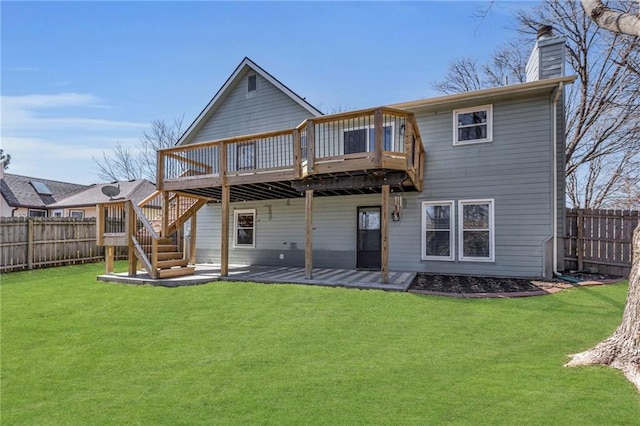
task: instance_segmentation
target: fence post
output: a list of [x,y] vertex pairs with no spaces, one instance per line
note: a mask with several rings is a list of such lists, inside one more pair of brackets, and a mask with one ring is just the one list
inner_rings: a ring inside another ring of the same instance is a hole
[[577,269],[581,272],[584,268],[584,222],[583,209],[577,209],[577,247],[576,245],[577,261],[578,262]]
[[33,240],[34,226],[33,222],[34,218],[28,217],[27,238],[27,261],[28,269],[31,270],[33,269],[34,257]]

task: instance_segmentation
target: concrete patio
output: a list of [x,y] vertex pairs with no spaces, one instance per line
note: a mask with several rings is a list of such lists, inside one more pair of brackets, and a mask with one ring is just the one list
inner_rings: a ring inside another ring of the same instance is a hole
[[286,283],[351,288],[388,290],[406,292],[415,277],[416,272],[389,272],[389,284],[381,284],[381,271],[319,268],[313,268],[313,279],[305,280],[305,269],[301,267],[287,267],[236,265],[229,265],[229,277],[220,277],[220,266],[213,264],[198,264],[194,275],[162,279],[152,279],[145,271],[139,271],[137,277],[128,277],[127,272],[97,276],[99,281],[115,283],[175,287],[204,284],[219,281],[244,281],[264,283]]

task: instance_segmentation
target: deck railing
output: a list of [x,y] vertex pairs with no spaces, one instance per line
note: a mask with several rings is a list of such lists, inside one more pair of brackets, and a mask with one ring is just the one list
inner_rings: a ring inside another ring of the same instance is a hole
[[158,151],[158,190],[179,190],[237,184],[300,179],[310,175],[381,168],[408,171],[416,187],[421,185],[423,152],[422,141],[413,115],[409,112],[382,107],[307,119],[294,129],[269,132],[169,148]]

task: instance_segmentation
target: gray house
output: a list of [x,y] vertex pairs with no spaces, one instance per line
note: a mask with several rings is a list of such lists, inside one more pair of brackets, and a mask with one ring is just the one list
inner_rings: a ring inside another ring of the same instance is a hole
[[309,279],[314,267],[380,269],[383,283],[389,270],[519,277],[549,277],[563,265],[564,205],[564,86],[576,78],[564,76],[564,38],[540,34],[527,66],[527,83],[518,84],[331,115],[324,115],[248,58],[244,59],[174,147],[159,151],[158,191],[204,199],[191,223],[197,262],[221,263],[224,276],[229,263],[305,267]]

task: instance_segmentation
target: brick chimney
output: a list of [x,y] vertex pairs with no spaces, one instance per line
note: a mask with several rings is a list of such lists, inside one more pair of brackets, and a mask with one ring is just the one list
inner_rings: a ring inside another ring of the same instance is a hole
[[566,36],[553,36],[553,26],[545,25],[540,27],[537,33],[537,40],[526,66],[526,82],[565,76],[565,52]]

